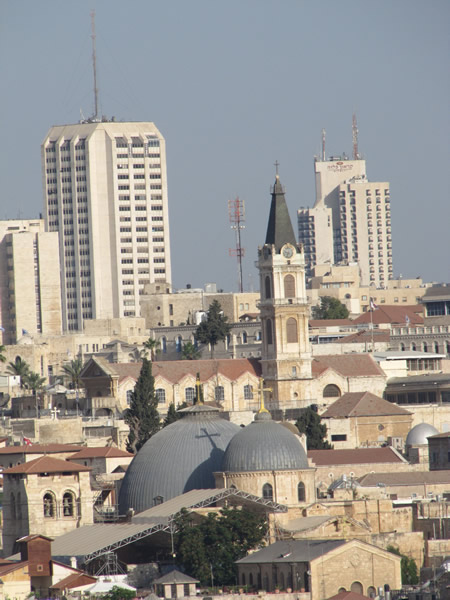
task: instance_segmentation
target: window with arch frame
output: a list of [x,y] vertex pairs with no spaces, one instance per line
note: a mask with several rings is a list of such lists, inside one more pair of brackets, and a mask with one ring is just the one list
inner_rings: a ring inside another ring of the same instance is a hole
[[215,401],[218,402],[223,402],[225,398],[224,397],[224,387],[222,386],[216,386],[215,389]]
[[287,298],[295,298],[296,293],[295,286],[295,279],[293,275],[289,274],[287,274],[284,278],[284,297]]
[[164,404],[166,401],[166,392],[164,388],[157,388],[155,391],[155,396],[157,400],[158,404]]
[[46,492],[43,497],[43,514],[44,518],[54,518],[56,515],[56,505],[55,496],[50,492]]
[[66,517],[71,517],[75,516],[75,497],[73,493],[69,491],[66,491],[63,495],[63,516]]
[[244,386],[244,399],[247,400],[252,400],[254,396],[253,395],[253,386],[252,386],[249,384],[248,384]]
[[266,322],[266,342],[268,345],[272,345],[273,343],[272,327],[272,323],[271,319],[268,319]]
[[273,488],[271,484],[266,482],[263,486],[262,491],[263,499],[268,500],[273,500]]
[[270,299],[272,297],[272,293],[271,288],[272,288],[271,279],[269,275],[268,274],[265,278],[265,297],[266,299]]
[[291,317],[287,319],[286,324],[286,333],[287,343],[297,343],[298,341],[298,332],[297,321],[295,318]]

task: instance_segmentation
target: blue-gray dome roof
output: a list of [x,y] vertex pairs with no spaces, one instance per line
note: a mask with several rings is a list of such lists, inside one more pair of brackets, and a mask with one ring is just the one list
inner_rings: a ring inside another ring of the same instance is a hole
[[194,489],[207,489],[215,487],[213,472],[220,471],[225,450],[230,440],[239,430],[238,426],[220,417],[219,411],[207,406],[199,406],[189,410],[183,418],[164,428],[149,439],[136,455],[128,468],[120,490],[119,501],[119,512],[124,515],[131,507],[138,513],[155,505],[155,499],[159,497],[165,501]]
[[405,444],[410,446],[415,445],[422,445],[428,443],[427,437],[438,434],[438,430],[433,426],[429,424],[425,423],[420,423],[412,428],[409,432],[407,436]]
[[282,425],[272,421],[269,413],[259,413],[253,422],[243,429],[232,438],[226,450],[222,466],[222,472],[245,472],[275,470],[304,469],[309,468],[306,454],[299,437]]

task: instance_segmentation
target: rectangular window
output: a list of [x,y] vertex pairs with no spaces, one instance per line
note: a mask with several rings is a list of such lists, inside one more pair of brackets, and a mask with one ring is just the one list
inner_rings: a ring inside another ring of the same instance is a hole
[[345,434],[335,434],[331,436],[331,440],[336,442],[339,441],[347,441],[347,435]]

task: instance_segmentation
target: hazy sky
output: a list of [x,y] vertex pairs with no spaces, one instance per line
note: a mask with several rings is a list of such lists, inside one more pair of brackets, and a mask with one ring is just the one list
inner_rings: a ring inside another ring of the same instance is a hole
[[228,200],[239,196],[246,204],[246,227],[243,232],[245,289],[259,287],[254,263],[258,245],[264,244],[276,159],[293,221],[300,206],[312,206],[314,199],[313,156],[320,151],[322,127],[327,130],[327,154],[352,153],[351,112],[357,111],[360,150],[366,159],[369,179],[391,183],[394,274],[434,281],[450,281],[449,114],[450,1],[446,0],[309,1],[303,0],[99,0],[63,2],[59,0],[0,0],[0,53],[1,97],[0,218],[34,218],[42,211],[40,145],[50,126],[74,122],[93,113],[90,9],[96,9],[98,69],[101,113],[121,120],[154,122],[166,139],[173,280],[176,288],[213,281],[226,290],[237,290],[237,260],[228,256],[236,241],[228,219]]

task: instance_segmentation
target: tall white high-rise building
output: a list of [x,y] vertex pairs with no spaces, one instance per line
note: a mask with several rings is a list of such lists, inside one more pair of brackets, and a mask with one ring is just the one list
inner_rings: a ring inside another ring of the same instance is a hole
[[139,297],[145,284],[159,281],[171,282],[171,271],[165,140],[152,122],[84,122],[77,124],[52,127],[42,145],[42,168],[45,204],[44,211],[47,231],[59,231],[61,274],[63,329],[71,331],[82,329],[84,319],[95,319],[140,316]]
[[393,278],[390,198],[389,182],[372,182],[367,179],[365,160],[332,157],[327,160],[315,159],[316,199],[313,208],[301,208],[298,212],[299,241],[303,243],[308,276],[314,266],[320,264],[359,264],[361,284],[384,287],[389,279]]

